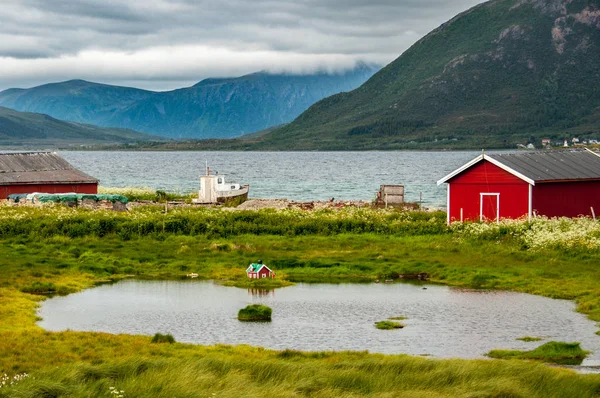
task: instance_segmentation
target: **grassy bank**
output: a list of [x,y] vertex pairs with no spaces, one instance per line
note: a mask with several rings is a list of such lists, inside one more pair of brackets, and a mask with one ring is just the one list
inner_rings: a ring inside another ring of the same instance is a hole
[[[99,282],[127,278],[184,278],[189,272],[228,284],[247,282],[244,271],[248,264],[260,258],[278,273],[276,281],[372,281],[376,279],[394,279],[400,275],[427,272],[433,281],[464,287],[507,289],[577,301],[578,310],[600,322],[600,270],[597,266],[600,252],[592,240],[597,225],[590,224],[584,240],[569,231],[580,230],[585,220],[562,225],[564,240],[545,241],[543,250],[527,241],[547,232],[539,225],[518,225],[445,227],[443,214],[361,210],[312,212],[288,211],[236,212],[200,209],[184,209],[165,214],[156,208],[135,210],[125,214],[49,207],[42,209],[0,208],[0,372],[12,377],[23,372],[35,373],[35,379],[27,377],[9,390],[0,388],[0,396],[49,396],[109,396],[109,386],[125,391],[126,396],[241,396],[282,396],[299,395],[322,396],[389,396],[404,390],[407,396],[541,396],[596,396],[600,390],[600,376],[585,376],[518,361],[453,361],[354,353],[318,353],[278,352],[248,347],[203,347],[181,344],[151,344],[151,337],[70,332],[50,333],[37,328],[35,310],[42,296],[26,292],[49,290],[62,294],[78,291]],[[550,221],[544,228],[554,228]]]

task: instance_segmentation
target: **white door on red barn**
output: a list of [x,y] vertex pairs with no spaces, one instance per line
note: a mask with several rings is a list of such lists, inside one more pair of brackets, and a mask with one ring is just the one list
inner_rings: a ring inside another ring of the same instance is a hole
[[498,221],[500,217],[500,199],[499,201],[500,193],[480,193],[480,221]]

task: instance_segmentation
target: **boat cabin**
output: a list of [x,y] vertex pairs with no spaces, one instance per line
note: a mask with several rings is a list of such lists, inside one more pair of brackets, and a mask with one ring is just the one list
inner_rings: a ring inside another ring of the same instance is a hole
[[207,167],[207,174],[200,177],[200,187],[198,199],[193,201],[199,203],[224,203],[231,199],[242,197],[244,201],[247,197],[249,189],[248,185],[241,186],[240,184],[227,182],[224,175],[210,175],[210,168]]

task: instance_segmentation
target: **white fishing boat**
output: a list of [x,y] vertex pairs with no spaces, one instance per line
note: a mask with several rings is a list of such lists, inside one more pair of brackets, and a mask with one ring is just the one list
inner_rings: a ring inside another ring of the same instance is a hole
[[219,174],[211,175],[209,166],[206,169],[206,175],[200,177],[200,187],[198,199],[194,199],[194,203],[213,203],[211,204],[233,202],[241,203],[248,199],[249,185],[242,185],[235,183],[228,183],[226,180],[224,175]]

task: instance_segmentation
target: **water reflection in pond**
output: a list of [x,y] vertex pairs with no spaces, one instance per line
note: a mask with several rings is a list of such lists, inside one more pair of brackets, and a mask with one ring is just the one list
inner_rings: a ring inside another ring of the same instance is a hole
[[[366,285],[356,284],[301,284],[274,291],[249,290],[226,287],[203,281],[125,281],[112,285],[105,285],[67,296],[44,301],[39,314],[43,319],[39,325],[48,330],[70,330],[153,335],[157,332],[173,334],[177,341],[202,344],[248,344],[276,349],[323,350],[368,350],[373,352],[470,358],[480,357],[492,349],[531,349],[547,341],[581,342],[584,349],[595,351],[589,359],[599,359],[600,343],[594,323],[575,311],[573,302],[517,293],[452,289],[444,286],[397,284]],[[273,320],[269,323],[243,323],[236,320],[238,309],[254,303],[263,303],[273,308]],[[394,316],[406,316],[405,328],[389,331],[376,330],[373,323]],[[544,337],[540,343],[527,343],[514,339],[528,335]]]

